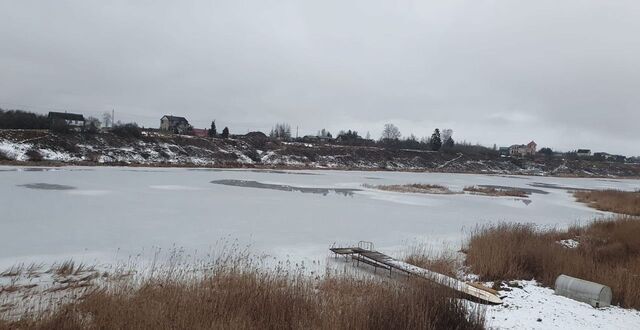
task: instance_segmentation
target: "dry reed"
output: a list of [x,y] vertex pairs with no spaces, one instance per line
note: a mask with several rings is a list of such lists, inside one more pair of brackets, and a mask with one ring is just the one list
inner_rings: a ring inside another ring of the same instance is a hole
[[155,278],[144,281],[141,285],[126,284],[93,291],[81,298],[59,307],[50,312],[13,321],[0,321],[0,329],[109,329],[113,328],[154,329],[378,329],[482,329],[484,322],[482,310],[469,310],[468,305],[452,297],[450,292],[419,279],[409,279],[405,281],[382,281],[378,278],[363,278],[327,275],[320,279],[313,279],[299,274],[276,271],[262,271],[232,266],[219,266],[201,278],[181,275]]
[[415,184],[391,185],[382,185],[370,186],[370,187],[381,190],[386,191],[398,192],[407,193],[414,193],[437,194],[454,194],[451,190],[446,187],[440,185],[430,184],[425,184],[413,183]]
[[636,216],[640,216],[640,191],[630,192],[631,191],[608,190],[602,190],[598,191],[578,191],[574,192],[574,197],[580,202],[586,203],[591,207],[599,210]]
[[[564,274],[608,285],[613,289],[613,302],[625,307],[640,308],[640,239],[640,221],[627,217],[621,217],[614,219],[597,221],[585,227],[574,226],[565,231],[555,230],[542,231],[530,224],[504,224],[476,228],[468,242],[466,262],[472,272],[478,274],[484,280],[536,279],[544,285],[552,287],[558,275]],[[564,239],[574,239],[580,243],[574,248],[568,248],[558,242]]]
[[472,186],[468,186],[463,189],[463,191],[481,195],[492,196],[500,197],[500,196],[523,197],[529,197],[529,194],[525,191],[519,189],[513,188],[502,188],[488,187]]

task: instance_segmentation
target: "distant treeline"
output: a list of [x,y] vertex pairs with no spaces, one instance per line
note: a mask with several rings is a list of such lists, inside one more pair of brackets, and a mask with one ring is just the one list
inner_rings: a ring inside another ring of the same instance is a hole
[[47,116],[39,114],[24,111],[20,110],[6,110],[0,109],[0,129],[45,129],[49,128],[49,123]]

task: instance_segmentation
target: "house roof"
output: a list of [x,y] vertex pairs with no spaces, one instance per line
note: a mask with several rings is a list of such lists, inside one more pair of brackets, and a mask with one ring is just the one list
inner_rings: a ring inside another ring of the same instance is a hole
[[49,112],[48,117],[50,119],[61,119],[66,120],[83,121],[85,120],[82,114],[78,114],[62,112]]
[[166,115],[161,118],[165,118],[166,117],[169,121],[171,123],[175,123],[184,122],[188,123],[187,119],[184,117],[174,116],[170,115]]
[[592,151],[589,149],[579,149],[578,148],[577,153],[589,153]]

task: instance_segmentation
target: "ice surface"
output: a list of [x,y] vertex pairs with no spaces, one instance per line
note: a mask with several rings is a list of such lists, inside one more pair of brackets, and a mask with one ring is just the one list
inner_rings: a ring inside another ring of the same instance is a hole
[[[568,192],[556,187],[640,189],[640,180],[605,181],[597,179],[472,175],[462,174],[335,171],[312,171],[313,175],[296,175],[304,171],[289,173],[253,170],[214,171],[185,169],[86,167],[66,167],[43,171],[28,171],[21,167],[3,167],[0,171],[0,268],[5,268],[19,262],[40,261],[59,261],[70,257],[105,262],[137,256],[152,258],[154,249],[182,248],[189,254],[207,254],[222,240],[233,241],[276,259],[322,266],[331,244],[351,244],[361,240],[374,241],[377,249],[393,256],[405,251],[408,245],[425,243],[436,247],[446,243],[458,246],[467,232],[477,225],[505,221],[532,222],[544,226],[562,226],[588,221],[606,214],[576,202]],[[538,182],[557,186],[537,187],[549,194],[531,194],[528,205],[518,198],[481,196],[468,194],[438,195],[386,192],[362,187],[374,177],[376,184],[426,183],[443,185],[457,192],[470,185],[491,185],[528,188],[530,183]],[[322,195],[215,184],[209,182],[217,180],[240,180],[297,187],[342,189],[354,190],[351,197],[334,194]],[[35,185],[42,187],[71,186],[74,190],[27,189],[20,185]]]
[[[505,221],[529,222],[544,226],[562,227],[579,222],[586,222],[607,214],[577,203],[566,188],[640,190],[640,180],[618,180],[424,173],[332,171],[286,171],[84,167],[42,168],[0,167],[0,271],[19,264],[60,262],[69,259],[90,264],[148,263],[162,251],[179,250],[192,257],[213,255],[222,248],[250,246],[256,254],[266,254],[270,260],[322,271],[332,258],[327,258],[329,246],[353,244],[360,240],[373,241],[377,249],[399,258],[412,244],[425,244],[436,249],[445,245],[455,249],[474,226]],[[613,307],[601,310],[553,294],[553,290],[539,287],[533,282],[525,282],[524,288],[508,292],[504,305],[487,307],[488,327],[520,329],[533,328],[587,328],[636,329],[640,323],[640,312]],[[438,195],[389,192],[362,187],[373,180],[377,185],[419,183],[443,185],[454,191],[461,191],[465,186],[486,185],[541,189],[548,194],[534,193],[528,198],[496,197],[466,194]],[[220,179],[289,187],[293,189],[258,189],[246,186],[211,184]],[[314,189],[354,190],[350,196],[301,193],[299,187]],[[70,190],[48,189],[56,187],[76,187]],[[572,242],[558,242],[569,247]]]

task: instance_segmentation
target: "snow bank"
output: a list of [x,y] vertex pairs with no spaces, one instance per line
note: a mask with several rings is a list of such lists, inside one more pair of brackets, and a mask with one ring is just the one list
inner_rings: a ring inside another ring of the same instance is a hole
[[612,306],[606,308],[596,309],[587,304],[564,297],[555,295],[552,289],[542,287],[537,285],[536,281],[521,281],[522,288],[514,288],[509,292],[500,292],[506,294],[503,305],[487,307],[486,319],[489,328],[500,329],[548,329],[552,328],[565,329],[640,329],[640,311]]

